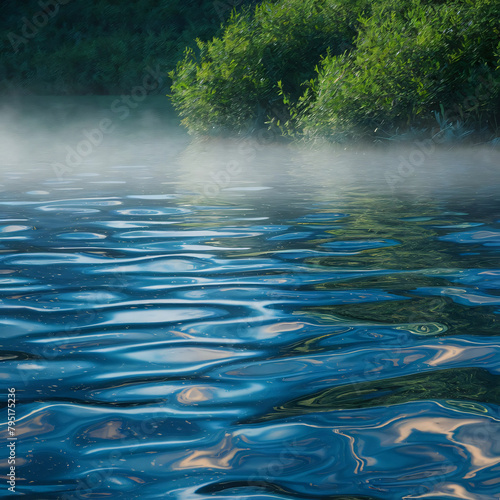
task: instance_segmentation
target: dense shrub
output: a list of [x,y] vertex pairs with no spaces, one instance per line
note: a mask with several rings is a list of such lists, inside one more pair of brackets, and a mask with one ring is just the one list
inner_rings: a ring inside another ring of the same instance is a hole
[[[171,100],[191,133],[249,132],[266,123],[279,127],[283,133],[309,138],[328,136],[337,139],[380,136],[387,137],[415,127],[420,130],[460,123],[466,129],[498,131],[500,107],[500,2],[496,0],[208,0],[138,0],[132,3],[113,0],[93,0],[60,4],[57,13],[25,43],[12,44],[12,35],[22,37],[22,26],[41,10],[40,0],[3,0],[0,21],[0,92],[15,89],[38,94],[128,94],[142,83],[147,67],[160,68],[163,75],[169,72],[173,80]],[[46,0],[46,4],[57,5],[57,0]]]
[[304,90],[302,83],[314,77],[315,67],[323,53],[341,54],[351,47],[351,43],[356,33],[356,18],[365,2],[349,2],[349,10],[346,4],[324,0],[282,0],[276,3],[265,2],[252,11],[248,9],[231,17],[222,35],[207,42],[198,40],[199,54],[192,50],[187,51],[184,58],[173,73],[172,100],[190,131],[202,133],[213,131],[248,131],[270,116],[278,120],[287,116],[287,110],[280,95],[283,90],[291,100],[296,101]]
[[198,41],[199,53],[189,49],[173,73],[172,100],[189,130],[196,133],[227,131],[247,132],[266,119],[280,126],[283,132],[309,137],[328,136],[338,139],[378,135],[387,136],[412,127],[429,128],[436,125],[460,121],[473,127],[495,129],[499,108],[500,1],[496,0],[383,0],[379,1],[315,0],[279,0],[263,2],[254,12],[246,11],[232,16],[221,36],[208,42]]
[[350,54],[324,58],[312,94],[302,98],[297,127],[309,136],[332,134],[338,137],[364,135],[376,132],[390,134],[410,126],[423,127],[435,123],[435,114],[439,111],[442,120],[450,122],[460,120],[477,127],[488,125],[495,127],[494,119],[498,112],[499,84],[499,35],[500,3],[495,0],[437,3],[414,0],[386,1],[376,5],[372,16],[361,20],[359,33],[355,42],[356,50]]

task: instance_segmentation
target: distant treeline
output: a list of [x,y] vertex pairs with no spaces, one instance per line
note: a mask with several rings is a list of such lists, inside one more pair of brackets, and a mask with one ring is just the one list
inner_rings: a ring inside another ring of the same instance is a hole
[[118,94],[140,96],[145,93],[169,94],[188,131],[195,134],[248,133],[270,126],[279,134],[311,139],[327,136],[339,141],[361,138],[391,138],[423,131],[433,134],[439,131],[459,140],[474,131],[486,138],[500,135],[500,0],[137,0],[129,3],[122,0],[3,0],[0,17],[0,94],[27,93],[47,95]]
[[361,138],[390,138],[422,132],[461,139],[474,131],[487,140],[500,133],[500,0],[268,0],[253,8],[242,9],[228,20],[222,33],[209,41],[198,40],[197,50],[189,48],[173,73],[172,101],[190,132],[199,134],[250,133],[267,124],[284,134],[302,138],[329,137],[339,141]]
[[256,1],[228,0],[27,0],[2,0],[0,14],[0,93],[65,94],[126,94],[142,82],[149,68],[161,68],[168,82],[167,74],[182,56],[186,46],[196,47],[195,38],[210,39],[219,32],[221,24],[230,16],[232,10],[239,5],[255,5]]

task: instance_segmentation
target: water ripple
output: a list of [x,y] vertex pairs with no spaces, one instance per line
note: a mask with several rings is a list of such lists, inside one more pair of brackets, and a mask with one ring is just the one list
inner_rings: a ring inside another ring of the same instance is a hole
[[[167,174],[152,165],[107,167],[95,172],[78,172],[61,180],[47,178],[35,183],[26,176],[21,187],[2,191],[0,274],[0,381],[4,390],[16,386],[18,491],[30,499],[97,498],[197,500],[220,499],[290,500],[299,499],[377,500],[448,499],[493,500],[498,498],[500,462],[500,372],[499,351],[500,273],[496,261],[500,231],[491,196],[479,202],[477,196],[404,198],[350,187],[340,190],[325,168],[321,186],[294,162],[278,178],[234,179],[209,200],[183,179],[185,165]],[[58,188],[69,189],[65,199],[55,199]],[[8,440],[8,426],[3,420],[0,435]]]

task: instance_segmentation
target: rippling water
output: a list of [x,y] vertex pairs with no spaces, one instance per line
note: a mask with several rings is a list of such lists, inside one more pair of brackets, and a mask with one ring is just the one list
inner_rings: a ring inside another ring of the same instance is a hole
[[[3,165],[0,208],[1,386],[17,390],[17,492],[36,499],[273,499],[459,499],[500,499],[500,366],[498,332],[500,305],[498,154],[433,153],[427,160],[427,172],[397,172],[400,154],[302,153],[285,148],[203,144],[186,147],[187,142],[151,152],[146,143],[136,144],[140,161],[109,155],[101,163],[82,166],[56,176],[49,163]],[[453,165],[440,173],[437,164]]]

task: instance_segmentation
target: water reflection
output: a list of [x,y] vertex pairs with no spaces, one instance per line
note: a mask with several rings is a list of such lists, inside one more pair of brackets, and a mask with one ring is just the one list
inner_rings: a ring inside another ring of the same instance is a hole
[[[387,179],[404,152],[309,151],[234,141],[225,143],[195,143],[164,161],[135,162],[98,162],[57,180],[39,165],[23,165],[24,184],[16,182],[16,169],[5,165],[1,205],[0,327],[3,333],[0,379],[4,387],[16,386],[19,402],[18,435],[19,491],[34,498],[98,498],[254,499],[330,498],[354,499],[498,498],[500,456],[498,326],[500,272],[497,267],[498,205],[494,195],[500,183],[483,156],[477,177],[469,183],[475,152],[438,153],[394,193]],[[455,183],[445,182],[450,162],[457,165]]]

